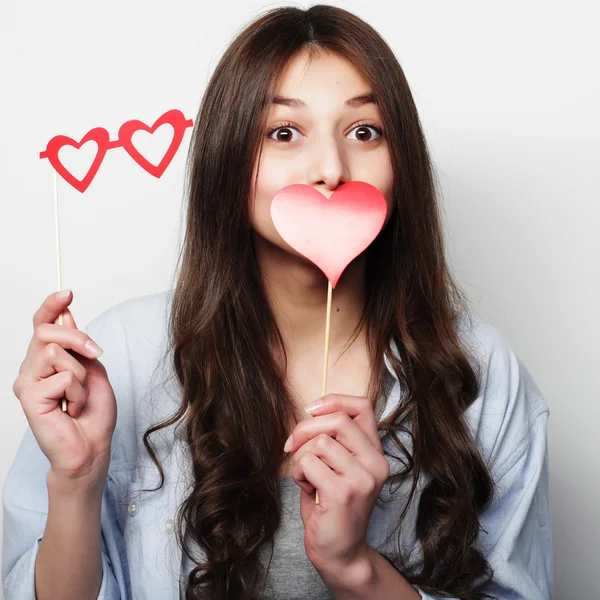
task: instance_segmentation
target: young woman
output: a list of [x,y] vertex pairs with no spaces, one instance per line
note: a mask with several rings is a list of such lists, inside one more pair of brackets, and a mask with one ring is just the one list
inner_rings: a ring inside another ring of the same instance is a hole
[[[30,424],[4,486],[3,582],[6,600],[37,598],[284,599],[548,599],[551,595],[551,558],[546,437],[548,407],[525,366],[495,328],[469,316],[467,302],[452,279],[446,263],[431,162],[409,86],[391,49],[368,24],[341,8],[319,4],[306,10],[288,7],[267,11],[235,38],[208,84],[195,124],[190,151],[186,236],[175,286],[169,292],[127,300],[105,311],[80,332],[67,308],[74,297],[51,294],[35,314],[33,339],[13,387]],[[386,223],[376,240],[346,268],[333,294],[328,391],[319,410],[303,411],[321,396],[327,281],[322,272],[279,237],[270,217],[270,202],[280,188],[301,182],[328,196],[354,179],[378,187],[387,201]],[[96,340],[105,351],[101,363],[84,343]],[[56,401],[65,395],[69,413]],[[66,323],[55,324],[62,311]]]

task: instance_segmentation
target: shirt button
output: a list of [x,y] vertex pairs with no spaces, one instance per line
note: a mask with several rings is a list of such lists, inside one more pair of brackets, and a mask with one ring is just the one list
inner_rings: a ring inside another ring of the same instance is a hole
[[169,534],[174,532],[175,528],[175,524],[173,520],[172,519],[168,519],[166,522],[166,530]]
[[130,503],[128,507],[128,511],[131,516],[135,516],[138,512],[138,507],[137,503],[133,502],[135,503]]

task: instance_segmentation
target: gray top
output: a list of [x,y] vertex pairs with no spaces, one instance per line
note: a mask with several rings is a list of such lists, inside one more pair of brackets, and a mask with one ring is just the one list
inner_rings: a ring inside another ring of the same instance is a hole
[[[304,546],[304,526],[300,512],[300,488],[291,476],[280,478],[280,488],[282,504],[282,515],[280,524],[274,535],[271,558],[271,544],[267,544],[260,548],[259,556],[264,568],[268,569],[264,593],[260,600],[307,600],[335,600],[333,596],[308,558]],[[387,398],[394,384],[394,378],[386,370],[384,390],[380,396],[375,408],[375,415],[378,422],[385,407]],[[195,566],[183,552],[180,586],[180,596],[184,598],[184,587],[190,572]],[[186,542],[195,547],[187,535],[188,531],[186,528]]]
[[[261,598],[272,600],[305,600],[309,598],[313,600],[334,600],[333,596],[306,555],[304,544],[304,527],[300,513],[300,496],[301,490],[292,477],[285,477],[280,479],[280,484],[282,503],[282,519],[273,539],[273,553],[267,577],[265,590]],[[271,545],[267,544],[261,548],[259,552],[262,564],[267,568],[271,554]]]
[[[304,527],[300,513],[300,488],[291,476],[280,479],[282,506],[282,517],[273,539],[273,551],[271,559],[271,544],[267,544],[260,548],[259,553],[260,560],[266,570],[269,565],[264,592],[260,600],[307,600],[335,600],[333,596],[306,555],[304,547]],[[180,588],[180,597],[185,598],[185,585],[190,572],[195,566],[183,552]],[[189,529],[186,529],[186,541],[194,549],[195,545],[188,537]]]

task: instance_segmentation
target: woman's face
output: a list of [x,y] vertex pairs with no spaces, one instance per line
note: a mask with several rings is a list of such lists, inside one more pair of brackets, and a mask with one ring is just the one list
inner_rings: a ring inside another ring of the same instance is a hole
[[393,207],[393,172],[386,138],[377,131],[383,128],[380,113],[376,103],[355,101],[347,105],[347,101],[372,91],[367,83],[347,59],[335,54],[323,54],[309,62],[306,53],[301,53],[289,63],[278,84],[276,97],[297,99],[305,104],[297,106],[276,98],[269,110],[262,153],[254,172],[258,167],[258,177],[250,208],[250,217],[253,230],[263,238],[290,253],[301,256],[283,240],[274,226],[270,213],[271,201],[279,189],[292,184],[306,184],[318,190],[326,197],[330,197],[334,190],[343,183],[355,180],[366,182],[378,188],[386,199],[388,208],[385,223],[389,220]]

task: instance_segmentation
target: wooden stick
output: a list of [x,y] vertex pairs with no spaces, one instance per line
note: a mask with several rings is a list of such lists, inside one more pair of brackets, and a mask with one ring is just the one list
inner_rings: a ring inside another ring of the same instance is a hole
[[[322,390],[322,397],[326,394],[327,383],[328,365],[329,342],[330,336],[331,306],[332,308],[332,294],[333,290],[331,282],[328,279],[328,295],[327,299],[326,322],[325,342],[324,359]],[[318,491],[316,491],[316,505],[320,503]]]
[[[60,251],[59,211],[58,208],[58,186],[57,173],[55,169],[53,169],[53,190],[55,214],[55,234],[56,250],[57,264],[58,286],[58,291],[62,290],[61,256]],[[62,399],[62,411],[67,412],[67,400],[64,396]],[[58,320],[58,324],[62,326],[63,324],[63,313],[60,313]]]

